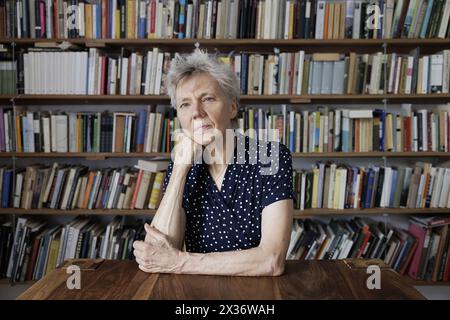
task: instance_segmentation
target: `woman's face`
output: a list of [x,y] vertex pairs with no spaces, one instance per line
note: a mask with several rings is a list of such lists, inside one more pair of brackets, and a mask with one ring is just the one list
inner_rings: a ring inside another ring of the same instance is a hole
[[214,135],[219,134],[225,139],[225,133],[227,128],[229,128],[230,122],[237,114],[237,103],[229,100],[222,91],[214,78],[207,74],[206,73],[196,74],[183,78],[179,83],[176,90],[177,116],[184,131],[196,142],[204,146],[210,144],[214,139]]

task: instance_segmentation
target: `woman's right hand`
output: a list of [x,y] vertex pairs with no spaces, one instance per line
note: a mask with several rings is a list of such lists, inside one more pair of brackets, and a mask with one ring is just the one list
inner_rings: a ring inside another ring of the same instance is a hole
[[195,158],[202,156],[202,146],[197,143],[183,132],[178,132],[180,133],[176,133],[176,142],[171,154],[172,160],[175,167],[181,168],[189,170],[192,166]]

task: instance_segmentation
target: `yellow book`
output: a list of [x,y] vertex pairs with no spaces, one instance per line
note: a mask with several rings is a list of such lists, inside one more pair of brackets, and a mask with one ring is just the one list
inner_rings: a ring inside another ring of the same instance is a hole
[[118,39],[120,38],[120,31],[121,19],[120,8],[118,11],[117,9],[115,13],[116,19],[116,25],[115,34],[115,38]]
[[327,37],[326,39],[333,39],[334,18],[334,11],[335,3],[326,3],[330,6],[329,7],[328,24]]
[[16,117],[16,151],[19,152],[23,152],[22,139],[22,133],[21,122],[21,118],[18,114]]
[[92,39],[92,4],[85,3],[85,35],[86,39]]
[[159,205],[160,200],[161,196],[162,184],[164,180],[165,174],[165,172],[158,172],[155,177],[148,205],[149,210],[150,209],[156,209]]
[[135,0],[127,0],[126,5],[126,38],[129,39],[134,39],[135,37],[135,13],[136,15],[135,8]]
[[391,113],[387,113],[386,116],[386,127],[385,131],[386,141],[386,151],[392,151],[394,146],[393,145],[393,116]]
[[45,271],[45,275],[49,274],[52,271],[56,268],[57,261],[60,244],[60,235],[59,237],[60,232],[58,232],[58,236],[55,238],[51,240],[51,242],[49,250],[49,254],[47,263]]
[[340,187],[342,176],[342,170],[341,168],[337,168],[336,171],[336,177],[334,181],[334,188],[333,205],[333,209],[338,209],[339,207],[340,191]]
[[332,25],[333,23],[333,39],[339,39],[339,34],[340,20],[340,16],[341,8],[340,10],[341,4],[339,3],[335,3],[334,6],[334,11]]
[[292,39],[295,37],[293,36],[294,30],[293,31],[294,23],[294,3],[292,0],[290,3],[289,10],[290,12],[289,17],[289,28],[288,39]]
[[318,195],[319,177],[319,168],[314,168],[313,171],[313,184],[312,199],[311,208],[318,208]]
[[253,129],[255,128],[254,123],[254,110],[253,108],[249,108],[248,111],[249,124],[248,129],[250,130],[249,132],[249,136],[252,140],[254,138]]

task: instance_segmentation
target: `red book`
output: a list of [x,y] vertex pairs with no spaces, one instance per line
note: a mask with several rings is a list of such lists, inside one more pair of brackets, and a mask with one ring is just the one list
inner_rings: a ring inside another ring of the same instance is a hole
[[101,19],[101,37],[104,39],[108,38],[108,21],[109,17],[108,10],[108,0],[102,0],[101,5],[102,18]]
[[156,0],[152,0],[151,7],[151,28],[150,33],[154,33],[156,32],[155,28],[156,12]]
[[412,140],[411,133],[411,127],[412,117],[410,116],[406,117],[404,117],[404,124],[405,136],[404,151],[407,152],[411,151],[411,138]]
[[413,279],[417,279],[420,271],[419,269],[424,243],[426,235],[426,228],[414,223],[411,223],[409,227],[409,233],[411,234],[418,239],[418,243],[410,264],[408,271],[408,275]]
[[137,198],[139,192],[140,186],[142,179],[143,174],[143,170],[139,170],[136,183],[134,192],[132,196],[132,199],[130,205],[130,209],[134,209]]
[[46,23],[45,10],[46,10],[44,2],[39,2],[39,12],[40,16],[41,26],[40,38],[45,38],[46,36]]
[[53,37],[56,38],[60,38],[59,33],[59,24],[58,7],[58,2],[56,1],[53,5]]

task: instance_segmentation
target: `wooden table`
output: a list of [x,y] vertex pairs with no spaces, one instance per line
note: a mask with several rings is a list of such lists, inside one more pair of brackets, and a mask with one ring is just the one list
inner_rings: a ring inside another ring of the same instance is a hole
[[[17,299],[43,299],[47,300],[60,299],[187,299],[229,300],[246,299],[250,300],[301,299],[426,299],[397,273],[378,260],[355,260],[349,259],[337,261],[287,261],[285,274],[279,277],[241,277],[163,274],[150,274],[140,271],[134,261],[90,260],[75,260],[67,261],[64,267],[55,270],[28,289]],[[68,290],[66,282],[71,275],[66,268],[72,264],[79,265],[81,272],[81,289]],[[367,274],[367,265],[379,265],[381,272],[381,289],[368,289],[366,283],[371,274]]]

